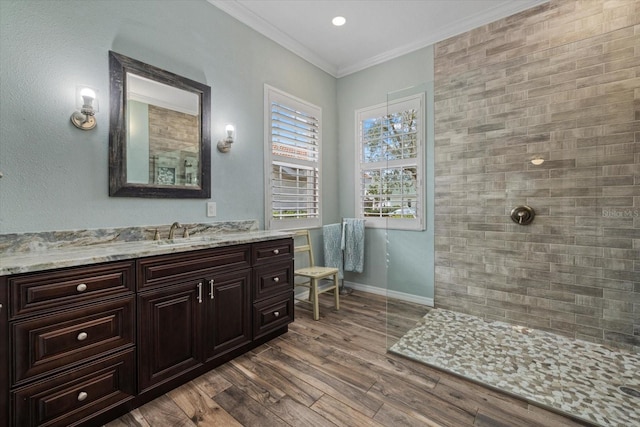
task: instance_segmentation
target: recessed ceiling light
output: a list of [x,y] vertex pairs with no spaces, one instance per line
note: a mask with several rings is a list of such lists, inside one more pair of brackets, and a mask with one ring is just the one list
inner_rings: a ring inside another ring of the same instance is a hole
[[345,24],[346,23],[346,19],[344,17],[340,16],[337,16],[332,19],[333,26],[341,26]]

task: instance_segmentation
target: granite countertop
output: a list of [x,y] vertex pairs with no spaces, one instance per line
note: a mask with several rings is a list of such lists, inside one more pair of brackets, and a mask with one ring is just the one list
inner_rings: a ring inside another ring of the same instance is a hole
[[[137,240],[121,241],[113,238],[108,241],[97,239],[86,239],[87,230],[79,231],[78,236],[84,233],[84,238],[78,242],[69,244],[70,238],[65,245],[44,245],[39,241],[37,246],[33,244],[34,239],[30,238],[31,248],[22,249],[7,249],[0,251],[0,276],[20,273],[33,272],[66,267],[87,265],[104,262],[122,260],[166,254],[186,252],[195,250],[258,242],[290,237],[292,233],[276,231],[257,230],[252,227],[240,229],[226,230],[225,232],[203,233],[184,238],[153,240]],[[101,234],[92,231],[91,235],[96,236]]]

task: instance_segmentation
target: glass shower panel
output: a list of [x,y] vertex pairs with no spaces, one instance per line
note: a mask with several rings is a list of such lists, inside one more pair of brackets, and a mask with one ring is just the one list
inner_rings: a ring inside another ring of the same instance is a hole
[[386,118],[384,153],[386,164],[384,172],[384,200],[386,216],[387,272],[387,349],[391,348],[398,340],[419,323],[433,303],[433,190],[433,124],[429,112],[433,105],[433,81],[388,93]]
[[[585,299],[585,305],[597,314],[588,313],[578,318],[578,322],[585,325],[578,332],[577,337],[601,342],[605,345],[640,355],[640,136],[637,119],[635,123],[607,126],[605,130],[616,133],[599,138],[594,138],[590,149],[596,153],[593,165],[599,172],[595,182],[600,191],[594,202],[597,214],[593,224],[585,224],[594,228],[596,241],[602,251],[594,260],[580,259],[580,265],[588,266],[600,274],[596,281],[602,293],[597,299]],[[621,355],[611,360],[611,377],[616,378],[616,389],[609,392],[621,392],[626,396],[640,396],[640,373],[636,366],[630,366]],[[637,105],[634,118],[638,118]]]

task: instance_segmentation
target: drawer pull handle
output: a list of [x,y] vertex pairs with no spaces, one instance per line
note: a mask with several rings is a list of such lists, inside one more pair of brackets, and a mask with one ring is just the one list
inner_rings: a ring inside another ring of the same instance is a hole
[[274,282],[278,283],[280,281],[279,277],[274,277],[273,280]]
[[273,252],[273,254],[277,255],[281,252],[277,249],[274,249]]
[[77,340],[80,341],[84,341],[88,336],[89,335],[85,332],[82,332],[77,335]]
[[279,317],[280,314],[279,311],[275,311],[273,314],[275,315],[273,316],[277,318],[278,317]]
[[78,292],[82,292],[86,291],[87,287],[87,285],[83,283],[77,285],[76,289]]
[[197,286],[198,293],[197,297],[198,303],[202,303],[202,289],[203,283],[201,282],[199,282]]
[[210,299],[213,300],[214,298],[214,279],[210,279],[212,280],[209,280],[210,290]]
[[83,391],[79,393],[77,399],[79,401],[84,401],[88,396],[89,395],[85,392]]

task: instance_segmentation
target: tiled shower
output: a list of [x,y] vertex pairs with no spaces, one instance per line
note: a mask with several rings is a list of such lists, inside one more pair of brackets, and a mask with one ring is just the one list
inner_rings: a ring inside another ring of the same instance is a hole
[[[435,306],[474,315],[490,320],[501,320],[637,352],[640,348],[640,1],[555,0],[438,43],[435,47]],[[537,214],[529,226],[513,222],[509,215],[516,206],[530,206]]]

